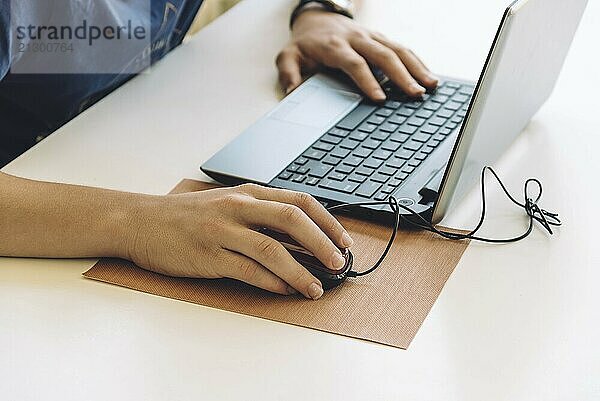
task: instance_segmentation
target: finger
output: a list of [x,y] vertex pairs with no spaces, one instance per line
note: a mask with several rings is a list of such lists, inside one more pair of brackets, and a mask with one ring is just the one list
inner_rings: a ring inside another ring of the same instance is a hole
[[373,39],[378,42],[394,51],[402,61],[410,73],[422,84],[429,88],[433,88],[437,87],[439,80],[411,50],[397,44],[378,34],[374,34]]
[[308,298],[316,300],[322,296],[323,292],[322,284],[292,257],[289,252],[285,249],[281,243],[265,235],[244,227],[239,229],[239,232],[235,235],[226,237],[231,238],[229,243],[223,244],[226,248],[251,258],[280,278],[293,288]]
[[279,71],[279,82],[286,95],[295,89],[302,82],[301,67],[301,59],[298,51],[287,49],[285,49],[277,55],[276,64]]
[[242,225],[251,226],[266,227],[289,235],[303,246],[322,262],[324,265],[333,270],[341,270],[344,266],[346,261],[340,250],[331,240],[308,216],[304,211],[297,206],[285,203],[271,201],[255,200],[251,208],[246,208],[238,212],[242,219]]
[[291,287],[283,280],[261,265],[253,259],[239,253],[233,252],[229,250],[223,250],[224,253],[222,263],[230,268],[224,276],[230,278],[242,281],[259,288],[275,293],[283,295],[290,295],[298,292]]
[[270,188],[251,184],[247,184],[240,187],[250,195],[258,199],[265,200],[269,200],[294,205],[303,210],[338,247],[343,248],[348,248],[353,245],[353,240],[349,234],[335,217],[327,211],[325,207],[313,197],[306,193],[282,189]]
[[386,96],[373,74],[364,58],[348,45],[342,45],[331,56],[333,61],[329,64],[334,67],[339,68],[347,74],[368,97],[375,101],[382,101],[386,99]]
[[378,67],[401,89],[409,96],[422,96],[427,90],[418,83],[414,77],[409,72],[396,53],[391,49],[374,40],[368,39],[360,39],[352,42],[353,48],[370,62]]

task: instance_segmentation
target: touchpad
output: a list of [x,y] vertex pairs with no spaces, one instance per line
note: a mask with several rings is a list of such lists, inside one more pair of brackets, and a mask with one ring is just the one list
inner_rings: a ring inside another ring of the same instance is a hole
[[340,118],[342,113],[348,112],[348,106],[354,104],[362,97],[353,93],[308,84],[300,87],[281,103],[268,117],[274,119],[300,125],[317,128],[326,128],[332,125],[335,120]]

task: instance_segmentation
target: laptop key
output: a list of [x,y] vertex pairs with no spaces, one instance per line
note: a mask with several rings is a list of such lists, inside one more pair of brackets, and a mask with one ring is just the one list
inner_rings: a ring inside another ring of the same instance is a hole
[[431,98],[431,101],[442,104],[448,101],[449,97],[441,94],[437,94]]
[[382,186],[382,184],[376,182],[370,181],[363,183],[358,189],[355,194],[362,197],[371,198]]
[[[408,162],[408,166],[417,168],[422,162],[422,161],[415,158],[415,159],[412,160]],[[404,172],[404,169],[403,170]]]
[[295,160],[297,161],[293,162],[298,165],[305,165],[309,160],[303,157],[301,157]]
[[409,142],[403,145],[403,148],[414,151],[419,150],[422,146],[423,144],[414,140],[410,140]]
[[[372,115],[367,121],[367,123],[375,125],[381,125],[385,120],[385,118],[376,114],[374,115]],[[390,110],[388,109],[382,109],[385,110]]]
[[392,193],[395,189],[395,187],[389,185],[385,185],[381,190],[382,193],[384,194],[388,194]]
[[441,126],[445,124],[446,123],[446,119],[441,118],[437,117],[433,117],[435,118],[431,118],[428,122],[429,124],[437,126]]
[[402,133],[411,135],[417,131],[418,127],[414,126],[409,126],[411,125],[403,124],[398,130],[399,133]]
[[295,164],[290,165],[287,169],[287,171],[292,172],[296,172],[300,166]]
[[356,148],[360,143],[360,142],[347,138],[341,142],[339,146],[343,148],[352,150]]
[[[366,122],[367,123],[363,123],[357,130],[363,133],[370,133],[374,131],[378,127],[377,125]],[[352,138],[352,134],[350,137]]]
[[338,144],[342,141],[342,138],[335,136],[334,136],[330,134],[327,134],[321,138],[321,141],[331,144],[337,145]]
[[421,153],[423,153],[427,155],[431,154],[435,149],[436,148],[428,145],[423,148],[422,147]]
[[391,132],[390,133],[395,131],[398,129],[398,125],[387,122],[388,123],[383,124],[379,129],[380,131],[389,132]]
[[386,101],[384,105],[384,107],[392,109],[396,109],[400,107],[401,105],[401,103],[397,101]]
[[427,134],[433,134],[438,131],[439,127],[437,126],[431,125],[429,124],[419,130],[422,131],[420,132]]
[[321,178],[325,177],[333,168],[331,165],[324,164],[318,163],[319,164],[315,163],[310,165],[310,170],[308,174],[311,176]]
[[283,180],[288,180],[292,177],[292,173],[290,172],[284,172],[280,174],[278,178],[282,179]]
[[414,101],[410,102],[406,102],[404,105],[404,107],[411,109],[419,109],[423,103],[422,101]]
[[383,141],[387,139],[390,135],[390,132],[386,132],[381,130],[376,130],[370,137],[370,139],[379,141]]
[[399,169],[400,168],[405,164],[406,160],[399,158],[395,157],[388,160],[386,161],[386,165],[391,167],[395,169]]
[[410,175],[407,173],[402,171],[396,175],[396,178],[402,181],[406,180],[406,178]]
[[388,117],[394,113],[395,112],[391,109],[387,108],[380,108],[375,114],[375,115],[383,117]]
[[422,126],[425,122],[426,120],[422,118],[419,118],[414,116],[409,119],[408,118],[407,124],[413,126],[418,127]]
[[306,176],[297,174],[292,179],[292,181],[298,183],[302,183],[306,178]]
[[411,139],[414,141],[426,143],[431,137],[431,135],[423,132],[419,132],[411,137]]
[[420,110],[414,115],[417,117],[421,118],[426,119],[430,118],[433,114],[433,112],[428,110],[422,110],[424,109]]
[[404,149],[404,148],[399,151],[396,152],[395,155],[398,159],[399,158],[407,160],[411,158],[414,154],[415,152],[414,150]]
[[397,178],[392,178],[388,183],[388,185],[395,187],[398,187],[402,182],[403,181]]
[[451,87],[448,85],[437,90],[437,94],[441,95],[448,96],[448,97],[454,95],[455,92],[456,94],[456,89]]
[[351,155],[343,160],[343,163],[351,166],[356,167],[358,166],[362,163],[363,159],[363,158],[358,157]]
[[462,105],[461,104],[456,102],[451,101],[445,104],[445,108],[449,110],[456,111],[460,109]]
[[342,129],[353,130],[357,127],[372,113],[377,109],[375,106],[369,105],[363,103],[358,106],[338,123],[337,127]]
[[334,166],[339,164],[340,163],[342,159],[336,157],[330,156],[332,155],[328,155],[322,160],[322,164],[323,163]]
[[332,172],[328,177],[328,179],[331,179],[339,181],[343,181],[347,176],[348,175],[343,173],[337,172]]
[[362,158],[367,158],[373,151],[370,149],[363,147],[361,147],[359,148],[353,152],[353,155]]
[[350,181],[339,181],[327,179],[319,184],[319,187],[345,193],[351,193],[355,191],[358,187],[359,183],[354,182]]
[[397,169],[386,166],[379,168],[378,172],[385,175],[393,176],[397,171]]
[[409,117],[415,112],[413,109],[405,107],[402,107],[396,112],[397,114],[405,117]]
[[428,156],[430,152],[428,153],[422,150],[422,151],[419,152],[415,157],[416,160],[420,160],[421,161],[425,160]]
[[318,142],[312,146],[314,150],[315,149],[320,150],[327,152],[331,151],[334,147],[332,144],[323,142]]
[[444,118],[448,119],[448,118],[452,117],[453,113],[451,110],[444,109],[437,111],[436,117]]
[[428,101],[423,107],[424,109],[432,111],[436,111],[442,106],[440,105],[442,104],[431,101]]
[[415,169],[415,167],[407,165],[408,166],[405,166],[402,170],[402,172],[409,174],[413,172]]
[[346,174],[350,174],[354,169],[353,167],[348,165],[341,164],[335,168],[335,170],[341,173]]
[[305,166],[302,166],[298,168],[297,173],[300,174],[304,175],[308,173],[309,171],[309,167]]
[[400,125],[407,121],[407,118],[399,115],[394,115],[388,119],[388,123]]
[[363,166],[361,166],[355,170],[355,173],[360,175],[367,176],[371,176],[375,171],[374,169]]
[[305,153],[304,154],[303,156],[309,159],[318,160],[320,160],[324,158],[326,154],[326,153],[320,150],[315,149],[311,149]]
[[363,142],[362,147],[370,149],[377,149],[381,143],[380,141],[375,140],[371,137]]
[[449,135],[452,131],[451,129],[447,128],[442,128],[439,132],[439,134],[444,135],[444,136]]
[[351,139],[357,141],[362,141],[368,137],[369,135],[368,133],[359,131],[355,131],[348,137]]
[[383,161],[372,157],[368,158],[363,164],[363,166],[375,169],[379,168],[383,163]]
[[403,143],[407,141],[410,137],[410,135],[401,133],[396,133],[392,135],[391,135],[390,139],[391,141]]
[[330,136],[331,135],[336,136],[342,138],[344,138],[351,132],[348,130],[338,128],[334,128],[329,131]]
[[452,99],[453,101],[461,103],[464,103],[469,100],[470,96],[465,95],[461,94],[457,94],[452,97]]
[[401,145],[402,144],[398,142],[394,142],[390,140],[389,140],[385,142],[384,143],[381,147],[381,149],[391,151],[393,152],[399,149]]
[[374,175],[370,177],[370,180],[375,182],[382,183],[386,183],[391,177],[387,175],[382,174],[378,172],[374,174]]
[[392,154],[392,152],[381,149],[377,150],[372,154],[372,157],[379,159],[386,160],[390,158]]
[[373,199],[375,199],[377,201],[382,201],[386,200],[389,196],[389,194],[387,194],[380,192],[380,193],[376,195]]
[[353,174],[348,177],[348,180],[353,182],[362,183],[366,181],[368,177],[363,175]]
[[317,184],[321,181],[317,178],[313,177],[309,177],[305,183],[306,184],[312,186],[318,185]]
[[330,155],[335,157],[342,158],[342,159],[346,157],[350,154],[351,151],[350,150],[339,147],[336,147],[331,153],[330,151]]

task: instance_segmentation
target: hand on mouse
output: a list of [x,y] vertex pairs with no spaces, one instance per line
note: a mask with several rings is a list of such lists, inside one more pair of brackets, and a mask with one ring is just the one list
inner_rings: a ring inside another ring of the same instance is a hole
[[422,95],[427,88],[436,88],[439,79],[433,75],[419,58],[409,49],[388,39],[381,34],[369,31],[350,18],[316,8],[304,11],[298,16],[293,25],[291,40],[279,54],[276,61],[279,72],[279,80],[286,94],[290,92],[302,82],[302,74],[315,72],[321,66],[340,69],[350,76],[361,90],[374,101],[383,101],[386,96],[370,69],[369,64],[377,66],[400,88],[407,94],[415,96]]
[[339,249],[350,247],[352,239],[337,220],[317,201],[308,194],[247,184],[238,187],[209,190],[200,192],[147,198],[138,209],[135,229],[128,245],[128,258],[140,266],[156,272],[172,276],[202,278],[234,278],[275,293],[286,295],[301,292],[306,298],[319,299],[323,293],[321,283],[305,269],[295,261],[279,242],[254,230],[261,227],[267,227],[288,234],[310,251],[325,265],[338,270],[345,262]]

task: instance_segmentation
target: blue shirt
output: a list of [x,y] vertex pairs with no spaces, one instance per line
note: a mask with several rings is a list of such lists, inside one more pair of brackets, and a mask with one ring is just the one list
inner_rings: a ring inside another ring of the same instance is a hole
[[[134,76],[130,74],[14,74],[10,72],[11,62],[11,43],[10,4],[13,0],[0,0],[0,163],[16,156],[32,146],[38,140],[49,134]],[[181,43],[203,0],[150,0],[151,4],[151,63],[156,62]],[[18,0],[25,9],[36,6],[38,0]],[[125,0],[72,0],[80,2],[89,2],[118,3]],[[130,59],[139,58],[139,54],[132,54]],[[106,4],[107,9],[115,9],[110,4]],[[89,3],[97,8],[97,4]]]

